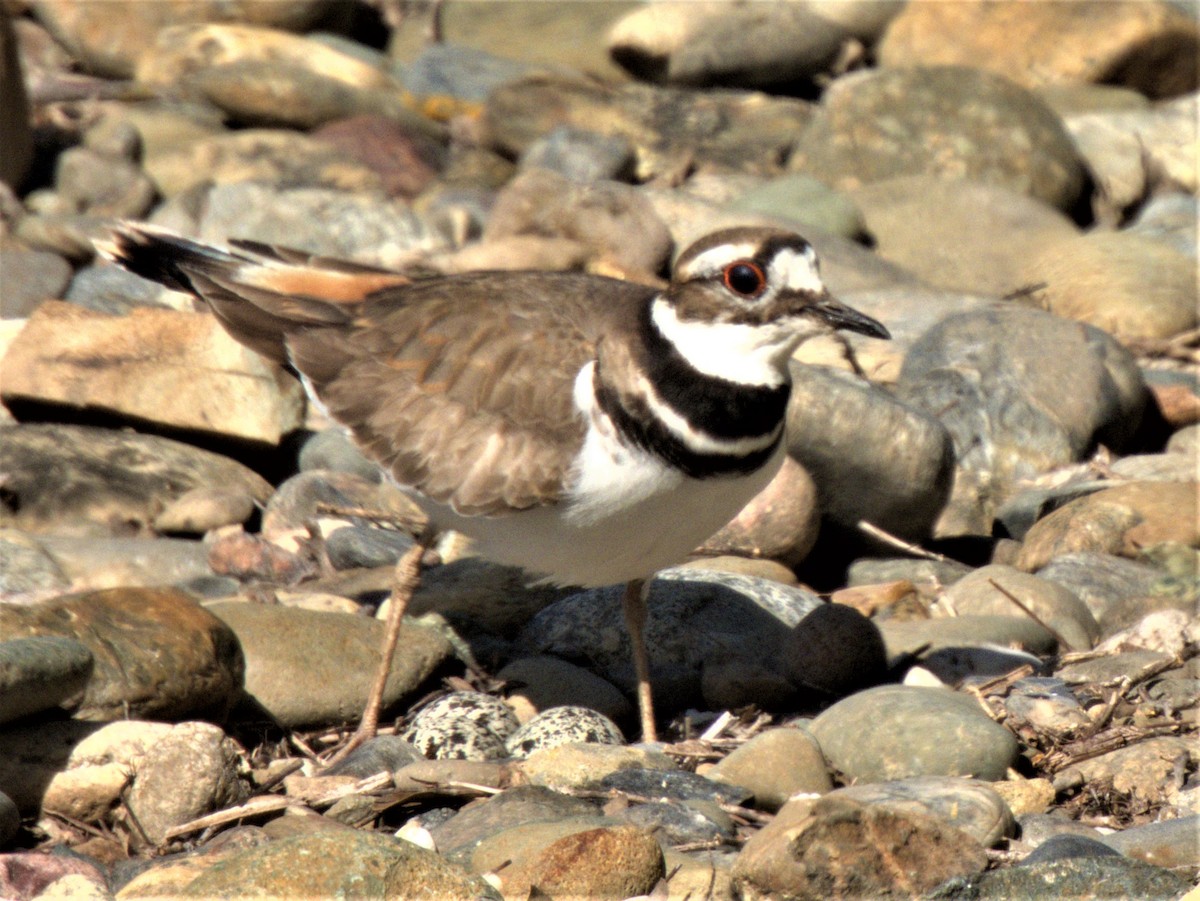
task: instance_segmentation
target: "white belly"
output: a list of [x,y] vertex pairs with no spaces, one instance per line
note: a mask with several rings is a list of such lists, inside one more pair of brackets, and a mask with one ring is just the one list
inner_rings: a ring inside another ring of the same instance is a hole
[[[417,500],[440,527],[458,530],[472,538],[480,555],[497,562],[519,566],[559,584],[589,587],[613,584],[646,577],[678,562],[728,522],[769,482],[783,461],[782,448],[768,464],[749,476],[697,480],[670,472],[669,478],[642,481],[638,498],[626,497],[627,505],[592,512],[578,501],[490,517],[462,516],[417,496]],[[627,495],[639,486],[626,482]]]
[[750,474],[697,479],[687,476],[641,448],[625,445],[609,418],[594,404],[593,363],[582,367],[575,384],[575,402],[589,429],[574,463],[563,499],[557,504],[496,516],[463,516],[419,496],[414,497],[438,527],[455,529],[474,539],[478,554],[498,562],[519,566],[559,584],[594,587],[644,578],[680,561],[735,516],[769,482],[783,462],[784,441],[764,466]]

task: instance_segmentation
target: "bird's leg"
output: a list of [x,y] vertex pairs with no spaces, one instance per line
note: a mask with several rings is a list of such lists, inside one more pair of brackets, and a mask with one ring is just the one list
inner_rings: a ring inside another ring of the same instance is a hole
[[622,605],[626,627],[631,639],[637,688],[637,698],[643,741],[652,742],[657,739],[651,687],[649,662],[645,642],[644,632],[647,615],[648,584],[643,580],[633,580],[628,583],[623,596]]
[[391,670],[392,660],[402,626],[402,621],[410,601],[419,583],[422,558],[432,542],[434,531],[427,525],[417,537],[413,546],[400,557],[394,569],[387,620],[378,668],[359,724],[355,732],[329,763],[336,763],[376,734],[385,691]]

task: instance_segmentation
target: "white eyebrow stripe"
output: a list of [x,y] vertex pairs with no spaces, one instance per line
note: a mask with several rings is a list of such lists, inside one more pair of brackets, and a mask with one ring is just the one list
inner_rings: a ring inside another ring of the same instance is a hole
[[819,294],[824,293],[826,287],[820,277],[819,268],[815,254],[810,248],[805,252],[799,253],[790,248],[784,248],[776,253],[770,265],[769,282],[773,285],[785,286],[791,290],[807,291]]
[[750,242],[737,244],[721,245],[710,249],[698,255],[692,259],[688,267],[691,271],[700,272],[718,272],[731,263],[737,260],[753,258],[754,254],[760,249],[758,244]]

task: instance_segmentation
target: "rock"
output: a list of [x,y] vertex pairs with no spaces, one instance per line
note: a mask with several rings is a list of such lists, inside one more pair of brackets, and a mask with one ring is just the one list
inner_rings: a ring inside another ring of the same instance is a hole
[[406,91],[416,99],[419,108],[433,119],[448,120],[457,113],[476,115],[491,92],[505,83],[541,72],[544,67],[514,59],[509,55],[500,56],[486,50],[457,43],[426,43],[413,59],[401,68],[398,73]]
[[981,901],[1004,901],[1015,898],[1041,898],[1055,895],[1082,899],[1179,898],[1190,888],[1190,883],[1175,873],[1137,861],[1114,855],[1061,858],[1038,864],[1000,869],[983,874],[973,888],[972,897]]
[[70,581],[55,558],[33,537],[15,529],[0,528],[0,599],[7,601],[25,595],[55,594],[70,588]]
[[59,156],[56,166],[55,187],[61,196],[79,212],[106,218],[140,218],[150,210],[155,200],[156,192],[153,183],[138,166],[128,160],[101,153],[87,147],[77,147],[69,149]]
[[[874,239],[877,252],[883,257],[909,270],[928,284],[951,290],[1001,297],[1030,283],[1026,258],[1037,255],[1045,245],[1077,236],[1079,230],[1062,212],[1044,202],[1004,186],[966,179],[949,181],[936,175],[920,174],[868,182],[848,192],[865,217],[865,226]],[[911,227],[916,220],[924,224],[920,230]]]
[[[609,60],[604,43],[600,38],[614,22],[636,5],[628,0],[606,0],[554,9],[538,4],[479,5],[468,2],[450,2],[438,16],[443,42],[457,50],[468,48],[483,51],[524,65],[589,73],[609,82],[623,78],[621,70]],[[389,50],[394,59],[406,63],[411,62],[428,47],[429,22],[421,15],[406,16],[393,34]]]
[[1197,487],[1195,482],[1133,482],[1116,486],[1076,500],[1055,511],[1034,525],[1027,535],[1016,564],[1019,569],[1036,572],[1057,557],[1072,553],[1094,552],[1134,556],[1139,549],[1164,541],[1175,541],[1191,547],[1200,546],[1200,526],[1196,525]]
[[805,693],[813,693],[820,698],[838,697],[886,680],[887,660],[884,642],[877,627],[861,613],[846,605],[830,603],[813,610],[794,627],[784,643],[783,654],[785,672],[790,681]]
[[1111,635],[1098,646],[1097,650],[1116,652],[1124,648],[1140,648],[1183,659],[1194,619],[1186,610],[1163,610],[1150,613],[1133,625]]
[[[564,124],[626,138],[636,149],[635,178],[642,181],[708,163],[750,172],[776,175],[797,134],[810,120],[813,108],[802,101],[750,92],[701,92],[636,84],[610,85],[573,77],[534,76],[505,84],[490,93],[484,113],[484,134],[489,145],[517,158],[535,141]],[[706,222],[706,232],[717,226]]]
[[816,179],[800,173],[795,173],[771,179],[739,195],[724,207],[727,212],[760,214],[794,221],[801,232],[811,227],[827,233],[854,239],[866,233],[866,223],[862,212],[849,195],[834,191]]
[[428,758],[445,759],[486,760],[507,757],[506,742],[521,728],[514,714],[502,700],[481,692],[457,691],[442,696],[418,711],[407,724],[402,736]]
[[[800,619],[820,604],[809,593],[764,580],[688,569],[672,569],[659,574],[650,584],[646,638],[660,714],[695,702],[708,673],[739,661],[775,677],[777,688],[783,688],[781,642]],[[583,591],[548,606],[531,620],[519,639],[522,646],[536,653],[549,653],[572,660],[590,660],[601,676],[624,688],[633,685],[629,640],[620,610],[621,587]],[[742,703],[763,703],[761,682],[745,683],[748,694]],[[736,684],[710,681],[710,687],[723,687],[726,702],[739,692]]]
[[562,837],[551,843],[534,856],[516,861],[501,872],[502,887],[507,894],[523,897],[532,892],[542,893],[550,897],[628,898],[648,893],[665,874],[662,852],[656,839],[646,831],[633,826],[615,826],[587,830]]
[[[269,244],[277,244],[314,254],[390,268],[401,267],[416,253],[441,249],[445,238],[432,232],[407,204],[364,193],[352,193],[334,186],[302,186],[284,177],[280,186],[257,181],[218,184],[209,191],[196,234],[200,240],[221,243],[235,237],[247,237]],[[345,168],[354,165],[343,160]],[[333,153],[325,144],[324,152]]]
[[352,776],[359,780],[382,772],[395,773],[412,763],[423,760],[422,755],[412,744],[395,735],[376,735],[366,741],[344,758],[328,767],[323,773],[330,776],[339,775]]
[[1197,253],[1198,220],[1200,220],[1200,204],[1194,196],[1180,192],[1160,194],[1149,198],[1137,212],[1133,220],[1126,228],[1126,232],[1155,240],[1168,245],[1174,249],[1195,258]]
[[[1044,814],[1055,802],[1057,793],[1048,779],[1036,779],[995,782],[990,784],[991,789],[1002,798],[1014,817],[1020,818],[1030,814]],[[1025,837],[1024,828],[1021,837]]]
[[199,535],[224,526],[244,524],[257,509],[254,497],[245,491],[216,486],[191,489],[170,503],[154,520],[153,527],[159,533],[179,533]]
[[[176,146],[165,148],[147,161],[147,170],[168,202],[156,210],[154,219],[159,224],[185,231],[194,226],[197,213],[191,191],[204,191],[208,185],[233,185],[245,182],[262,182],[274,185],[286,185],[293,190],[309,187],[349,191],[383,193],[382,177],[367,166],[348,159],[341,151],[311,137],[288,129],[249,129],[180,141]],[[311,214],[294,216],[294,223],[306,225],[306,231],[313,232]],[[243,214],[257,213],[252,206],[243,206]],[[263,185],[257,185],[258,191],[264,193]],[[241,190],[254,190],[251,185]]]
[[557,658],[546,656],[521,657],[508,663],[496,673],[496,678],[508,682],[506,701],[523,725],[539,713],[557,707],[572,705],[587,707],[615,720],[623,719],[630,714],[632,707],[615,686],[583,668]]
[[1110,785],[1115,792],[1131,796],[1131,801],[1159,805],[1167,802],[1172,785],[1177,785],[1176,768],[1194,766],[1198,756],[1193,742],[1181,736],[1161,736],[1148,738],[1132,745],[1071,764],[1058,772],[1063,779],[1080,778],[1088,785]]
[[996,184],[1069,211],[1083,188],[1083,169],[1073,145],[1059,118],[1030,92],[1003,78],[978,69],[955,66],[932,66],[868,71],[836,80],[822,97],[821,105],[788,164],[791,171],[805,172],[839,189],[899,176],[929,174],[948,179],[966,178]]
[[[962,614],[1026,616],[1057,632],[1068,646],[1062,650],[1088,650],[1095,644],[1100,635],[1100,627],[1085,604],[1076,596],[1059,584],[1034,577],[1008,566],[991,565],[980,568],[947,588],[939,603]],[[1025,612],[1008,594],[1014,595],[1021,604],[1033,613]]]
[[993,645],[1018,648],[1036,654],[1049,654],[1055,650],[1055,639],[1049,631],[1028,618],[1003,615],[967,615],[954,617],[900,621],[893,619],[877,622],[878,629],[883,638],[890,663],[901,655],[914,653],[923,647],[935,652],[944,648],[959,649]]
[[22,185],[32,162],[34,146],[31,125],[31,112],[20,60],[20,52],[11,17],[15,12],[6,11],[0,18],[0,128],[6,136],[6,151],[0,162],[0,182],[15,190]]
[[816,542],[820,516],[817,501],[817,489],[812,478],[802,466],[789,456],[771,482],[719,531],[704,542],[700,550],[703,554],[759,557],[776,560],[790,566],[798,565],[807,555]]
[[625,740],[619,728],[608,718],[597,712],[583,707],[561,706],[544,711],[523,725],[507,738],[505,745],[508,755],[515,758],[526,758],[535,752],[566,744],[583,743],[594,743],[622,745]]
[[331,427],[312,435],[301,448],[298,461],[300,471],[325,470],[348,473],[373,482],[380,482],[381,471],[378,465],[367,459],[341,428]]
[[[354,720],[361,714],[377,665],[384,623],[363,617],[255,604],[229,602],[212,604],[209,609],[232,629],[246,656],[245,691],[248,699],[262,706],[283,726],[342,723]],[[385,708],[413,692],[452,651],[446,638],[432,629],[409,623],[403,627],[384,695]]]
[[598,785],[601,790],[613,790],[648,799],[661,801],[706,802],[729,805],[744,805],[752,796],[744,787],[715,781],[694,773],[680,770],[670,770],[627,768],[612,772],[599,781]]
[[993,781],[1003,777],[1007,769],[1015,762],[1018,746],[1011,733],[988,718],[973,698],[942,689],[901,686],[881,686],[858,692],[822,712],[812,723],[812,731],[830,764],[851,779],[862,781],[892,780],[927,775],[970,776]]
[[1194,815],[1166,821],[1135,826],[1101,837],[1102,842],[1127,857],[1168,869],[1181,870],[1186,867],[1195,867],[1200,862],[1195,839],[1200,822],[1200,818]]
[[217,484],[246,491],[258,501],[265,501],[272,489],[259,475],[227,458],[165,438],[82,426],[43,424],[0,426],[0,470],[6,474],[5,489],[10,499],[0,510],[0,522],[31,531],[81,535],[124,534],[149,531],[156,516],[170,501],[193,488]]
[[[105,897],[101,893],[106,882],[103,872],[96,864],[81,857],[67,854],[48,854],[37,851],[22,851],[0,856],[0,895],[10,898],[72,897],[91,900]],[[46,891],[53,892],[53,885],[73,877],[82,877],[83,883],[71,882],[77,893],[62,896],[44,895]]]
[[314,24],[331,6],[329,0],[296,0],[264,6],[253,1],[237,0],[232,5],[221,0],[202,0],[190,2],[180,9],[170,6],[145,5],[125,16],[113,17],[99,8],[66,0],[36,0],[36,12],[39,18],[60,42],[89,70],[108,77],[127,78],[132,75],[140,54],[151,45],[160,29],[187,21],[194,23],[229,20],[301,30]]
[[824,516],[851,529],[864,520],[894,534],[915,540],[927,537],[950,492],[953,462],[950,435],[931,415],[893,398],[888,392],[865,381],[821,367],[792,366],[793,386],[787,414],[788,451],[813,475]]
[[679,85],[709,85],[755,87],[792,82],[825,71],[837,56],[847,32],[798,3],[753,6],[710,2],[701,4],[664,3],[647,5],[618,20],[608,35],[608,50],[615,61],[641,79]]
[[1009,308],[950,316],[928,331],[907,354],[896,390],[901,399],[939,418],[954,439],[957,461],[955,487],[935,534],[942,536],[962,534],[990,534],[993,512],[1012,492],[1014,483],[1084,457],[1097,442],[1119,451],[1130,442],[1143,415],[1148,393],[1130,355],[1107,334],[1033,309]]
[[0,723],[5,723],[34,713],[52,709],[70,700],[85,689],[93,668],[93,656],[89,649],[77,641],[68,638],[49,636],[0,640]]
[[1104,553],[1084,552],[1059,555],[1037,571],[1039,577],[1063,584],[1086,603],[1106,635],[1133,624],[1152,609],[1192,609],[1198,600],[1195,580],[1179,580],[1148,564]]
[[731,839],[735,836],[732,819],[723,811],[713,805],[700,802],[689,804],[673,802],[649,802],[637,804],[616,812],[613,819],[634,826],[653,835],[665,849],[695,843],[716,843]]
[[521,235],[571,239],[585,246],[592,261],[616,267],[620,271],[655,274],[663,267],[671,248],[670,234],[647,200],[631,186],[605,180],[582,185],[546,169],[528,169],[518,175],[500,192],[484,230],[483,241],[488,241]]
[[824,794],[833,788],[819,745],[808,732],[802,729],[784,727],[768,729],[741,745],[705,773],[707,778],[740,786],[752,792],[756,806],[769,811],[777,810],[796,794]]
[[441,145],[417,130],[405,126],[391,118],[380,115],[362,114],[331,122],[313,131],[311,136],[344,154],[348,158],[369,167],[380,175],[383,189],[389,197],[413,198],[429,185],[443,164],[444,151]]
[[828,799],[850,799],[859,803],[880,805],[890,809],[935,817],[969,835],[983,847],[992,847],[1015,833],[1015,821],[1005,802],[991,787],[969,779],[943,776],[923,776],[899,781],[854,785],[836,789],[827,795]]
[[291,897],[302,895],[384,897],[419,896],[460,899],[500,899],[489,885],[431,852],[405,841],[379,834],[356,830],[320,831],[284,838],[233,854],[216,862],[177,894],[184,898],[207,898],[236,895]]
[[39,308],[3,358],[4,403],[54,403],[77,409],[91,409],[164,426],[274,445],[303,423],[304,393],[298,381],[231,339],[213,316],[140,308],[124,318],[88,312],[64,303],[49,302]]
[[732,873],[734,886],[743,898],[822,899],[835,895],[869,897],[920,897],[948,879],[974,876],[984,870],[987,860],[984,850],[973,838],[933,816],[837,798],[793,802],[782,810],[774,822],[751,838],[737,858]]
[[1169,338],[1196,326],[1198,296],[1195,275],[1196,260],[1149,239],[1129,234],[1100,232],[1048,242],[1032,250],[1019,269],[1022,284],[1044,286],[1034,294],[1040,306],[1062,317],[1090,323],[1122,339]]
[[76,717],[100,721],[131,716],[156,716],[171,720],[194,716],[223,717],[241,691],[244,663],[237,640],[225,625],[181,592],[169,589],[122,588],[63,595],[30,607],[0,606],[0,638],[7,640],[32,636],[57,636],[78,641],[89,649],[95,661],[90,680],[75,706]]
[[28,317],[44,300],[62,297],[71,279],[72,271],[68,262],[57,254],[41,251],[0,246],[0,268],[4,273],[4,295],[0,302],[0,319],[16,319]]
[[1090,730],[1093,724],[1082,704],[1062,677],[1025,677],[1014,683],[1003,705],[1011,728],[1015,731],[1028,724],[1038,732],[1066,738]]
[[[478,761],[458,759],[426,760],[407,742],[403,742],[406,754],[411,752],[417,759],[397,768],[393,774],[393,781],[398,791],[421,793],[429,791],[431,785],[451,785],[455,783],[467,783],[505,790],[514,784],[513,771],[509,764],[496,761]],[[439,822],[447,821],[452,817],[445,814]]]
[[947,64],[974,66],[996,72],[1027,86],[1068,82],[1093,82],[1128,86],[1153,98],[1169,97],[1197,89],[1197,74],[1192,63],[1200,46],[1200,36],[1193,17],[1165,2],[1129,3],[1043,4],[1030,8],[1015,2],[994,3],[977,1],[950,4],[909,4],[892,22],[877,52],[884,67]]
[[242,802],[247,792],[238,776],[239,749],[233,740],[225,736],[221,729],[208,723],[192,722],[179,724],[151,747],[139,764],[126,803],[152,846],[160,846],[171,836],[171,830],[206,813]]
[[325,550],[332,566],[339,570],[393,566],[414,543],[412,537],[404,531],[391,530],[365,525],[353,525],[335,529],[326,537]]
[[596,790],[604,779],[619,771],[632,769],[670,772],[676,768],[674,761],[664,753],[643,748],[593,743],[573,743],[535,751],[520,763],[520,769],[532,784],[546,787],[560,791]]
[[548,169],[574,182],[585,184],[606,180],[621,181],[633,171],[634,153],[632,145],[621,136],[607,135],[563,125],[531,144],[521,158],[520,165],[522,169],[537,168]]
[[187,590],[189,585],[214,577],[209,564],[209,550],[201,543],[193,540],[158,538],[82,537],[42,535],[38,540],[69,579],[70,588],[77,591],[127,587],[161,587],[174,586]]

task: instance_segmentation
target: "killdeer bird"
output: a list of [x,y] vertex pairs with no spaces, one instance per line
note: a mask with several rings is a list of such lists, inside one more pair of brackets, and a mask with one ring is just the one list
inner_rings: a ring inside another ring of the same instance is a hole
[[[698,240],[679,255],[665,290],[580,273],[484,272],[416,280],[391,272],[324,261],[246,241],[222,250],[156,228],[122,223],[100,252],[135,273],[202,298],[237,341],[299,373],[310,395],[428,515],[432,527],[465,532],[485,558],[526,568],[558,584],[589,587],[626,582],[623,610],[632,641],[643,736],[656,736],[644,635],[646,578],[680,560],[720,528],[769,482],[783,460],[790,355],[804,339],[839,328],[887,339],[884,326],[829,296],[810,243],[790,232],[757,228],[726,229]],[[384,684],[404,611],[432,533],[427,531],[398,565],[380,675],[353,744],[374,733]]]

